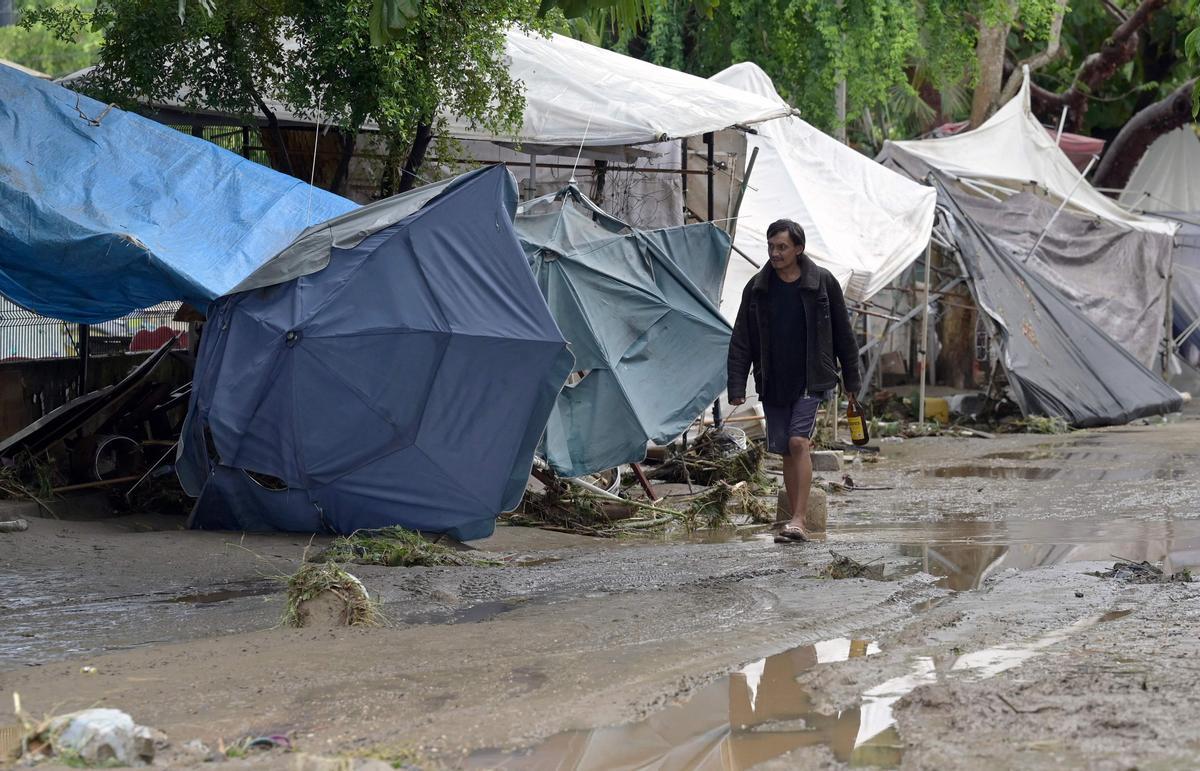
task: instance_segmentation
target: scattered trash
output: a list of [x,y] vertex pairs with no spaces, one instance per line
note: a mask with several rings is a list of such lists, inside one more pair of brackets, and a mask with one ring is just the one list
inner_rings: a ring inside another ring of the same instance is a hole
[[377,626],[382,624],[383,618],[376,601],[372,599],[358,579],[334,563],[306,564],[287,580],[287,596],[282,624],[290,627]]
[[882,580],[883,576],[883,565],[873,565],[882,557],[867,563],[861,563],[849,557],[837,553],[831,550],[830,553],[833,559],[822,571],[823,575],[829,578],[836,579],[856,578],[863,577]]
[[121,710],[106,708],[96,708],[49,718],[31,729],[27,734],[25,759],[30,762],[53,757],[67,765],[110,766],[145,765],[152,763],[157,750],[169,746],[166,735],[154,729],[136,724],[131,716]]
[[28,529],[28,521],[24,519],[14,519],[16,520],[0,521],[0,533],[9,533],[22,532]]
[[753,483],[759,482],[764,448],[760,443],[747,441],[744,432],[726,426],[721,429],[710,429],[701,434],[685,451],[670,458],[649,475],[654,479],[706,486],[722,481],[732,484],[743,481]]
[[96,674],[97,670],[95,666],[85,665],[87,666],[82,666],[80,670],[81,674]]
[[1082,598],[1085,596],[1083,592],[1079,591],[1077,591],[1073,593],[1076,598]]
[[1189,583],[1193,580],[1190,570],[1186,569],[1168,574],[1161,568],[1147,561],[1135,562],[1116,557],[1119,561],[1110,569],[1105,571],[1088,572],[1087,575],[1102,578],[1114,579],[1134,583],[1144,584]]
[[417,532],[398,526],[391,526],[375,530],[359,530],[349,535],[337,538],[326,549],[305,558],[309,562],[346,563],[400,567],[453,565],[494,566],[504,564],[498,561],[473,556],[430,541]]
[[730,484],[724,481],[718,481],[705,491],[691,499],[688,507],[683,512],[684,523],[690,529],[698,529],[702,527],[713,529],[733,524],[730,508],[731,504],[736,505],[740,512],[756,523],[770,524],[776,520],[770,507],[756,495],[756,488],[746,481],[740,481],[735,484]]

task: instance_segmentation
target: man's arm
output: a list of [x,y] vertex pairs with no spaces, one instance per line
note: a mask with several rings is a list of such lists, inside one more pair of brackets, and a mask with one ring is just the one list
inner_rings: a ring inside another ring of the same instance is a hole
[[861,382],[857,341],[852,329],[841,288],[837,281],[830,276],[828,288],[834,348],[842,370],[843,384],[847,392],[857,395],[861,388]]
[[752,322],[749,318],[747,293],[743,292],[730,341],[727,359],[727,399],[730,404],[739,404],[744,402],[746,394],[746,385],[752,361],[752,355],[749,336],[749,326]]

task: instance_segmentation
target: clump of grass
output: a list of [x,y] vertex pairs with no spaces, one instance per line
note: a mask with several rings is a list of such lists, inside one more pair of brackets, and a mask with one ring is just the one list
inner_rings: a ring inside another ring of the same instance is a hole
[[1065,419],[1058,417],[1030,416],[1012,422],[1009,426],[1010,431],[1039,434],[1062,434],[1069,433],[1072,429]]
[[689,530],[704,528],[713,529],[734,525],[732,508],[736,508],[755,523],[770,523],[774,521],[773,511],[757,496],[758,487],[746,481],[730,484],[723,481],[718,481],[705,491],[691,498],[687,506],[681,513],[681,518]]
[[418,533],[399,526],[390,526],[375,530],[363,530],[335,539],[325,550],[306,558],[309,562],[346,563],[397,567],[428,566],[495,566],[503,563],[468,555],[429,541]]
[[344,615],[346,626],[380,626],[384,620],[378,602],[371,598],[361,582],[338,565],[330,563],[318,564],[304,565],[287,579],[286,603],[281,623],[286,626],[304,627],[308,618],[305,604],[329,592],[345,605]]

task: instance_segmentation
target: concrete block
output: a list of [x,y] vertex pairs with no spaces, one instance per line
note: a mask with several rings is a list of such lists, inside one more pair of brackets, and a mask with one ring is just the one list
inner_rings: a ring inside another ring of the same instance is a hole
[[813,451],[811,455],[813,471],[832,472],[841,471],[841,452],[837,451]]
[[[826,531],[827,525],[827,497],[825,491],[813,485],[810,489],[807,508],[805,515],[805,529],[811,533],[822,533]],[[785,489],[781,489],[778,495],[777,501],[776,522],[789,522],[792,516]]]

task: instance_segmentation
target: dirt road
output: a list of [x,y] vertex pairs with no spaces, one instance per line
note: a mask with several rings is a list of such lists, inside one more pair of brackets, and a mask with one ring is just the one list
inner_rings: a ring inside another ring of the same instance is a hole
[[[89,522],[33,521],[28,532],[0,535],[0,726],[10,721],[7,692],[19,691],[26,709],[38,715],[100,704],[120,708],[172,737],[162,761],[175,768],[203,761],[183,745],[196,738],[212,747],[248,736],[290,733],[297,752],[263,752],[226,762],[253,767],[322,767],[312,756],[347,758],[371,753],[423,767],[514,768],[839,768],[847,765],[913,768],[1193,768],[1200,764],[1200,583],[1140,584],[1088,575],[1121,559],[1165,561],[1168,572],[1200,565],[1200,424],[1190,419],[1054,437],[938,438],[883,444],[883,461],[846,468],[863,490],[830,498],[830,534],[824,543],[778,546],[762,533],[636,541],[607,541],[505,527],[480,548],[523,559],[516,566],[355,570],[371,592],[382,597],[389,626],[368,631],[275,629],[283,604],[278,576],[295,569],[310,539],[290,535],[246,536],[181,531],[179,520],[135,518]],[[823,577],[833,551],[872,565],[876,577],[835,580]]]

